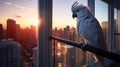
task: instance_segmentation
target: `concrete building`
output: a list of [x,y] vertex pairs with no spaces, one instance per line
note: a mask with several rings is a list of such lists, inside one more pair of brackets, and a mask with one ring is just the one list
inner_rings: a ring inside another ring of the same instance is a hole
[[0,67],[20,67],[20,56],[21,58],[20,54],[21,56],[20,51],[21,47],[19,43],[15,42],[11,39],[7,39],[9,40],[2,40],[0,43]]
[[[118,24],[118,33],[120,33],[120,10],[118,10],[117,13],[117,20],[116,20]],[[118,36],[118,49],[120,52],[120,36]]]
[[34,67],[37,67],[37,47],[34,47],[33,50],[33,63]]
[[22,38],[21,31],[22,33],[21,29],[20,24],[16,24],[16,39],[17,41],[21,41],[22,39]]
[[0,25],[0,40],[2,40],[3,36],[3,27],[1,23]]
[[16,21],[12,19],[8,19],[7,22],[7,38],[13,38],[11,39],[16,40]]

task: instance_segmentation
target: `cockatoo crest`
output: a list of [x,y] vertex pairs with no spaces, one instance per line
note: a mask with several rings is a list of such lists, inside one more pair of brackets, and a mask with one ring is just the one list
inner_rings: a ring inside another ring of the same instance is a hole
[[78,10],[79,8],[79,3],[76,1],[72,6],[71,10],[73,11],[71,12],[75,12],[77,8]]
[[[73,14],[73,19],[75,17],[82,16],[86,15],[91,14],[91,12],[89,8],[90,7],[83,6],[85,5],[79,4],[76,0],[75,4],[74,2],[71,8],[71,10]],[[82,17],[78,17],[80,18]],[[78,13],[79,13],[79,14],[78,15]]]
[[91,10],[89,8],[81,4],[80,5],[78,1],[77,1],[75,2],[74,2],[71,8],[72,12],[74,12],[78,9],[87,8],[85,9]]

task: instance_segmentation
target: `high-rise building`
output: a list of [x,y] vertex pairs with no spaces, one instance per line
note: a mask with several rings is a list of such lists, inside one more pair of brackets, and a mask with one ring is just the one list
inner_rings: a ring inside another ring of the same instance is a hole
[[[118,33],[120,33],[120,10],[118,10],[117,13],[117,17],[118,29]],[[120,51],[120,37],[118,35],[118,51]]]
[[34,67],[37,67],[37,47],[34,47],[33,50],[33,63]]
[[9,40],[2,40],[0,43],[0,67],[20,67],[20,51],[21,47],[19,43],[15,42],[11,39],[7,39]]
[[64,28],[64,35],[65,39],[66,39],[70,40],[70,26],[66,26],[66,28]]
[[19,43],[22,39],[22,33],[21,35],[22,32],[19,24],[16,24],[16,39]]
[[16,21],[12,19],[8,19],[7,22],[7,38],[12,38],[10,39],[16,40]]
[[[21,29],[21,34],[19,35],[22,37],[21,40],[26,43],[30,45],[26,45],[29,47],[35,47],[37,43],[36,32],[36,27],[33,25],[32,24],[30,28],[28,27],[24,28],[26,29]],[[15,34],[17,35],[19,34]],[[17,31],[18,31],[18,30],[17,29]],[[18,36],[18,37],[19,37],[19,36]]]
[[7,37],[7,30],[3,30],[3,39],[6,39]]
[[30,39],[29,40],[32,45],[36,44],[36,27],[33,25],[31,25],[30,28],[30,37],[29,35]]
[[3,28],[1,23],[0,25],[0,40],[2,40],[3,36]]
[[109,38],[108,40],[109,35],[107,34],[109,34],[108,27],[108,21],[103,21],[101,24],[103,31],[104,35],[107,45],[107,50],[109,48],[109,44],[108,46],[109,40],[108,42]]
[[[66,54],[67,59],[66,57],[67,61],[67,66],[70,67],[76,67],[76,48],[71,46],[67,47],[67,54],[66,52],[67,56]],[[64,29],[65,33],[64,35],[66,35],[66,39],[68,39],[74,41],[75,41],[75,29],[73,28],[70,29],[70,26],[66,26],[65,30],[66,29],[65,31]]]

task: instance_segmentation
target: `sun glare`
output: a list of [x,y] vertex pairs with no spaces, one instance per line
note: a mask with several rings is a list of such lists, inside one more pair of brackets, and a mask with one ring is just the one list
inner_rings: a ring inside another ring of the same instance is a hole
[[39,21],[40,20],[36,19],[32,21],[31,24],[36,26],[37,27],[38,27],[38,23]]

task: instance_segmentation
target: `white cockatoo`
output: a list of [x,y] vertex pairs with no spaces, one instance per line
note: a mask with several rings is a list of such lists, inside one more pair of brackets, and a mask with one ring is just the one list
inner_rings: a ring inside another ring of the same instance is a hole
[[[76,1],[72,6],[71,9],[73,14],[72,15],[73,19],[75,16],[77,20],[77,30],[78,34],[84,38],[84,41],[86,45],[86,41],[90,46],[100,49],[105,50],[108,49],[106,47],[106,43],[104,38],[103,31],[99,23],[95,17],[93,16],[88,7],[81,5]],[[97,59],[100,64],[100,65],[104,63],[104,58],[100,56],[96,55],[95,55]]]

